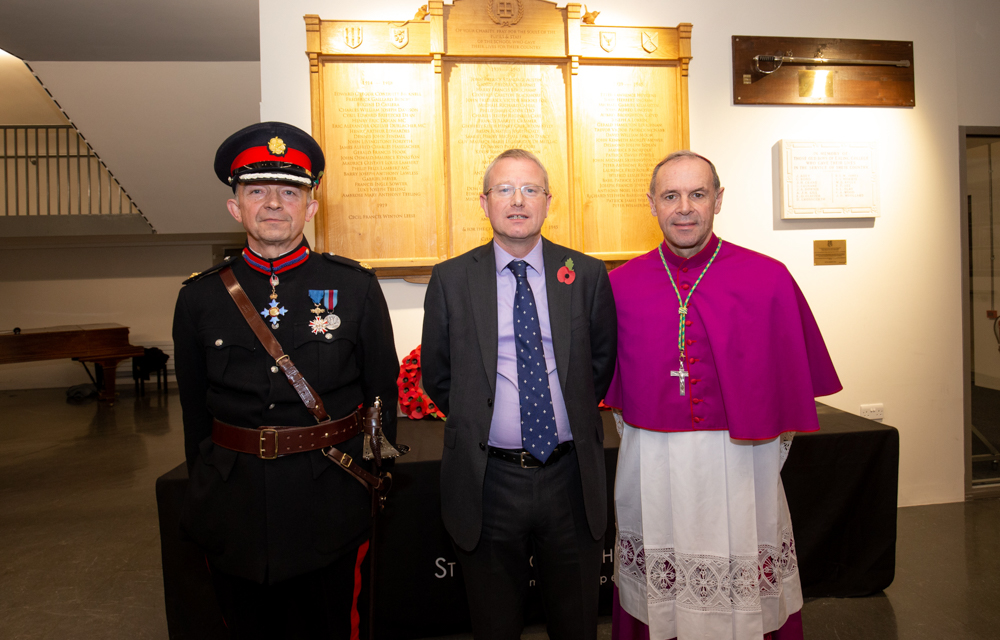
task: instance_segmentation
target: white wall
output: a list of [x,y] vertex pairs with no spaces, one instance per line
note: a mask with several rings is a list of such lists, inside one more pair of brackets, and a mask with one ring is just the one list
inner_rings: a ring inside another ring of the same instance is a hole
[[227,214],[224,202],[232,193],[213,173],[215,150],[229,134],[257,121],[259,94],[259,63],[253,62],[32,62],[32,67],[159,234],[235,232],[242,228]]
[[0,94],[0,125],[67,125],[66,119],[23,62],[18,58],[0,49],[0,86],[3,90]]
[[[0,326],[0,331],[11,331],[14,327],[37,328],[75,324],[116,323],[130,327],[130,344],[160,348],[172,353],[171,329],[174,305],[182,282],[193,272],[202,270],[213,264],[213,243],[229,246],[233,243],[233,237],[174,237],[156,236],[152,238],[74,239],[48,242],[48,246],[40,239],[4,242],[0,249],[0,299],[7,302]],[[0,365],[0,389],[65,387],[90,381],[81,364],[65,359]],[[132,375],[130,360],[119,364],[119,377]]]
[[958,84],[959,121],[962,126],[1000,126],[1000,83],[997,79],[1000,66],[1000,3],[995,0],[961,0],[955,3],[955,42],[957,57],[956,73]]
[[[658,0],[625,0],[599,7],[598,24],[657,25],[694,24],[689,85],[692,147],[716,161],[727,190],[726,204],[716,226],[721,237],[776,257],[788,265],[810,300],[844,383],[844,391],[823,401],[856,414],[861,403],[883,402],[886,422],[901,431],[900,505],[963,500],[962,359],[957,132],[959,124],[990,124],[981,119],[995,119],[999,88],[993,63],[977,76],[965,66],[966,57],[983,53],[996,60],[999,20],[994,1],[968,0],[956,4],[943,0],[843,0],[836,4],[780,0],[761,7],[734,0],[706,0],[700,3],[664,3]],[[915,42],[916,108],[830,108],[739,106],[732,105],[731,38],[732,34],[908,40]],[[773,182],[776,143],[783,138],[877,141],[881,152],[881,217],[872,222],[783,222],[776,218]],[[398,0],[369,5],[344,1],[292,0],[280,3],[261,2],[261,119],[282,119],[310,129],[309,90],[303,14],[318,13],[322,18],[400,20],[411,17],[414,5]],[[385,285],[395,319],[407,318],[397,329],[397,344],[406,348],[419,342],[419,294],[410,286],[388,281]],[[847,239],[848,266],[812,267],[813,239]],[[959,121],[959,81],[963,87],[978,86],[961,100],[962,114],[978,121]],[[961,42],[962,61],[956,58],[956,40]]]

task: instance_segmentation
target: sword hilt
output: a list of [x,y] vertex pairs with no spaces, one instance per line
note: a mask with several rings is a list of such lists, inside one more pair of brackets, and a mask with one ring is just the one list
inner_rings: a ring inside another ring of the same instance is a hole
[[[780,68],[783,62],[784,58],[783,56],[769,55],[757,55],[752,58],[754,69],[758,72],[767,75],[772,74]],[[767,70],[760,67],[761,62],[774,64],[772,69]]]

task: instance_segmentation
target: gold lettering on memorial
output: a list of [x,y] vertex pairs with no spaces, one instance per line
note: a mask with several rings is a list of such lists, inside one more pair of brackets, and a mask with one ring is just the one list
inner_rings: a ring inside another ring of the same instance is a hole
[[508,148],[522,148],[537,154],[549,172],[550,190],[555,196],[543,233],[555,241],[563,234],[558,225],[558,218],[565,214],[567,199],[567,165],[564,151],[566,142],[565,86],[561,69],[554,65],[532,65],[458,64],[449,68],[449,116],[452,156],[452,208],[454,219],[463,221],[454,238],[455,247],[471,248],[490,240],[491,231],[479,206],[483,173],[494,157]]
[[559,35],[556,30],[520,29],[516,31],[495,28],[457,28],[456,32],[470,37],[473,41],[465,46],[476,51],[480,49],[491,50],[501,47],[512,51],[521,52],[542,51],[543,45],[536,40],[540,36],[548,36]]
[[[655,231],[645,195],[653,166],[668,153],[678,147],[680,142],[667,127],[671,110],[662,98],[662,86],[671,80],[663,75],[662,70],[612,67],[581,67],[583,98],[577,110],[579,141],[581,147],[585,246],[592,243],[611,248],[623,247]],[[615,243],[614,238],[621,238],[621,244]]]
[[[393,229],[411,228],[414,235],[422,225],[433,231],[433,181],[428,160],[433,153],[433,116],[427,91],[414,81],[414,76],[428,76],[432,72],[426,65],[353,63],[326,67],[330,87],[325,106],[325,141],[328,163],[325,197],[336,214],[330,228],[354,243],[347,255],[371,257],[374,248],[394,244],[398,234],[387,240],[385,225],[393,225]],[[432,231],[420,239],[424,255],[435,255]]]
[[343,105],[336,108],[338,121],[329,126],[333,129],[341,129],[346,134],[338,148],[343,176],[353,178],[346,183],[341,197],[383,196],[423,196],[426,185],[420,184],[412,178],[420,174],[421,158],[421,145],[416,132],[428,124],[421,121],[419,102],[422,97],[419,93],[392,90],[393,80],[382,80],[378,86],[368,85],[361,91],[334,91],[334,101]]

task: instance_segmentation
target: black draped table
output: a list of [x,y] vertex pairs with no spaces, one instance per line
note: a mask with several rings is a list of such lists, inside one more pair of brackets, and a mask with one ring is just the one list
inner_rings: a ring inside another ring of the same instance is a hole
[[[794,529],[802,584],[805,597],[870,595],[888,587],[894,576],[899,439],[896,429],[817,403],[821,432],[796,435],[782,474]],[[395,486],[380,521],[378,548],[377,636],[382,640],[433,637],[469,631],[470,625],[461,572],[440,516],[439,471],[443,437],[442,422],[401,420],[398,441],[410,445],[412,452],[398,462],[394,471]],[[159,515],[166,609],[170,638],[226,638],[203,553],[179,532],[178,519],[187,481],[184,463],[157,479],[156,490]],[[609,518],[601,580],[601,613],[610,614],[614,539],[613,486],[619,440],[609,413],[605,415],[605,457],[608,473]],[[542,621],[543,613],[536,604],[527,614],[528,621]]]

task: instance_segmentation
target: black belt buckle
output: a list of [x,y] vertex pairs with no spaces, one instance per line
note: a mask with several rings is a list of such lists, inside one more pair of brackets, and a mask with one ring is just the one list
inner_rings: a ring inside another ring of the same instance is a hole
[[[533,457],[530,453],[526,451],[522,451],[520,455],[520,464],[521,468],[526,469],[539,468],[545,464]],[[525,464],[526,458],[529,458],[534,461],[538,463],[529,466]]]

